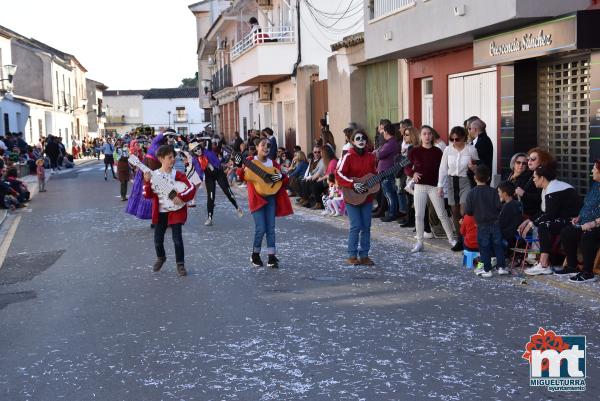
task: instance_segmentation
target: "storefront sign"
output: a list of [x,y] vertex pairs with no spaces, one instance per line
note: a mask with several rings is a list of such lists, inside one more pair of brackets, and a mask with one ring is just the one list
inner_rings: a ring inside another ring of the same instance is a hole
[[474,42],[474,62],[475,66],[491,65],[504,63],[527,58],[535,57],[560,51],[574,50],[577,46],[577,18],[575,14],[564,18],[543,23],[507,33],[479,39]]

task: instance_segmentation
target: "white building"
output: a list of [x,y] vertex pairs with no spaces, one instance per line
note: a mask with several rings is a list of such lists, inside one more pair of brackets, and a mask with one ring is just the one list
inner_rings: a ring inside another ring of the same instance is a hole
[[[297,144],[306,149],[320,136],[319,120],[327,115],[327,58],[332,54],[330,45],[351,34],[361,31],[364,25],[362,3],[352,4],[352,0],[343,0],[336,2],[302,2],[298,0],[237,0],[230,2],[230,7],[222,11],[222,1],[206,0],[188,6],[197,20],[199,72],[202,88],[201,93],[206,91],[213,113],[219,113],[218,118],[213,118],[218,131],[231,130],[229,122],[232,112],[238,117],[234,128],[245,135],[248,129],[260,129],[269,126],[277,133],[279,144],[289,147]],[[254,17],[258,22],[258,26],[252,28],[248,21]],[[222,12],[215,17],[215,12]],[[209,106],[204,102],[203,107]]]
[[118,134],[122,135],[131,131],[144,124],[143,107],[143,98],[147,90],[109,90],[104,92],[103,98],[106,120],[105,126],[106,134]]
[[197,88],[193,87],[191,88],[175,88],[151,89],[146,92],[143,98],[143,114],[144,124],[153,127],[157,129],[161,127],[171,127],[175,129],[178,134],[185,135],[192,133],[201,133],[210,122],[204,120],[204,112],[199,106],[199,96]]
[[1,36],[10,40],[10,53],[6,49],[6,40],[3,41],[3,54],[10,55],[11,63],[17,66],[17,72],[14,76],[12,84],[12,93],[4,98],[20,103],[18,110],[3,106],[3,131],[23,132],[25,141],[36,144],[40,137],[52,134],[63,138],[66,148],[70,149],[73,139],[81,139],[86,136],[88,131],[85,75],[87,71],[73,55],[63,52],[34,39],[27,38],[4,27],[0,27]]

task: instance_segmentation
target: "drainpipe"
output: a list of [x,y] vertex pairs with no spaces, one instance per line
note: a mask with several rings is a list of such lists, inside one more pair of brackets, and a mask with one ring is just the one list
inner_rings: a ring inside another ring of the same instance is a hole
[[300,0],[296,0],[297,24],[297,32],[298,54],[296,63],[294,65],[293,70],[291,76],[296,77],[298,67],[301,62],[302,57],[301,56],[301,39],[300,6]]

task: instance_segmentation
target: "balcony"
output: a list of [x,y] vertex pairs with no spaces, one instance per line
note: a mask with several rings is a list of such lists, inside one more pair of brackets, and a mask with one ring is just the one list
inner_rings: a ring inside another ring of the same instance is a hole
[[251,32],[233,46],[230,53],[232,62],[232,82],[234,86],[243,85],[251,85],[263,82],[270,82],[285,76],[290,75],[297,58],[297,49],[295,43],[295,34],[293,26],[282,26],[278,27],[263,28],[260,32]]
[[370,3],[370,19],[372,20],[384,17],[391,14],[405,10],[416,5],[415,0],[372,0]]
[[188,114],[186,113],[179,113],[174,115],[174,123],[187,123],[188,121]]
[[215,72],[212,76],[212,89],[213,93],[217,93],[224,89],[232,86],[232,79],[231,68],[229,63],[222,68]]
[[125,115],[120,115],[122,116],[107,116],[106,118],[108,126],[109,125],[124,125],[126,121],[126,119]]

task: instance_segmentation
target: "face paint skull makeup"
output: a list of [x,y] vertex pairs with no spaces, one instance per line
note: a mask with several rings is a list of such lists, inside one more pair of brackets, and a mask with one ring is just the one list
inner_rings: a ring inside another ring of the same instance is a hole
[[357,134],[354,138],[353,140],[353,144],[356,148],[361,149],[365,148],[367,143],[367,138],[365,135],[361,134]]

